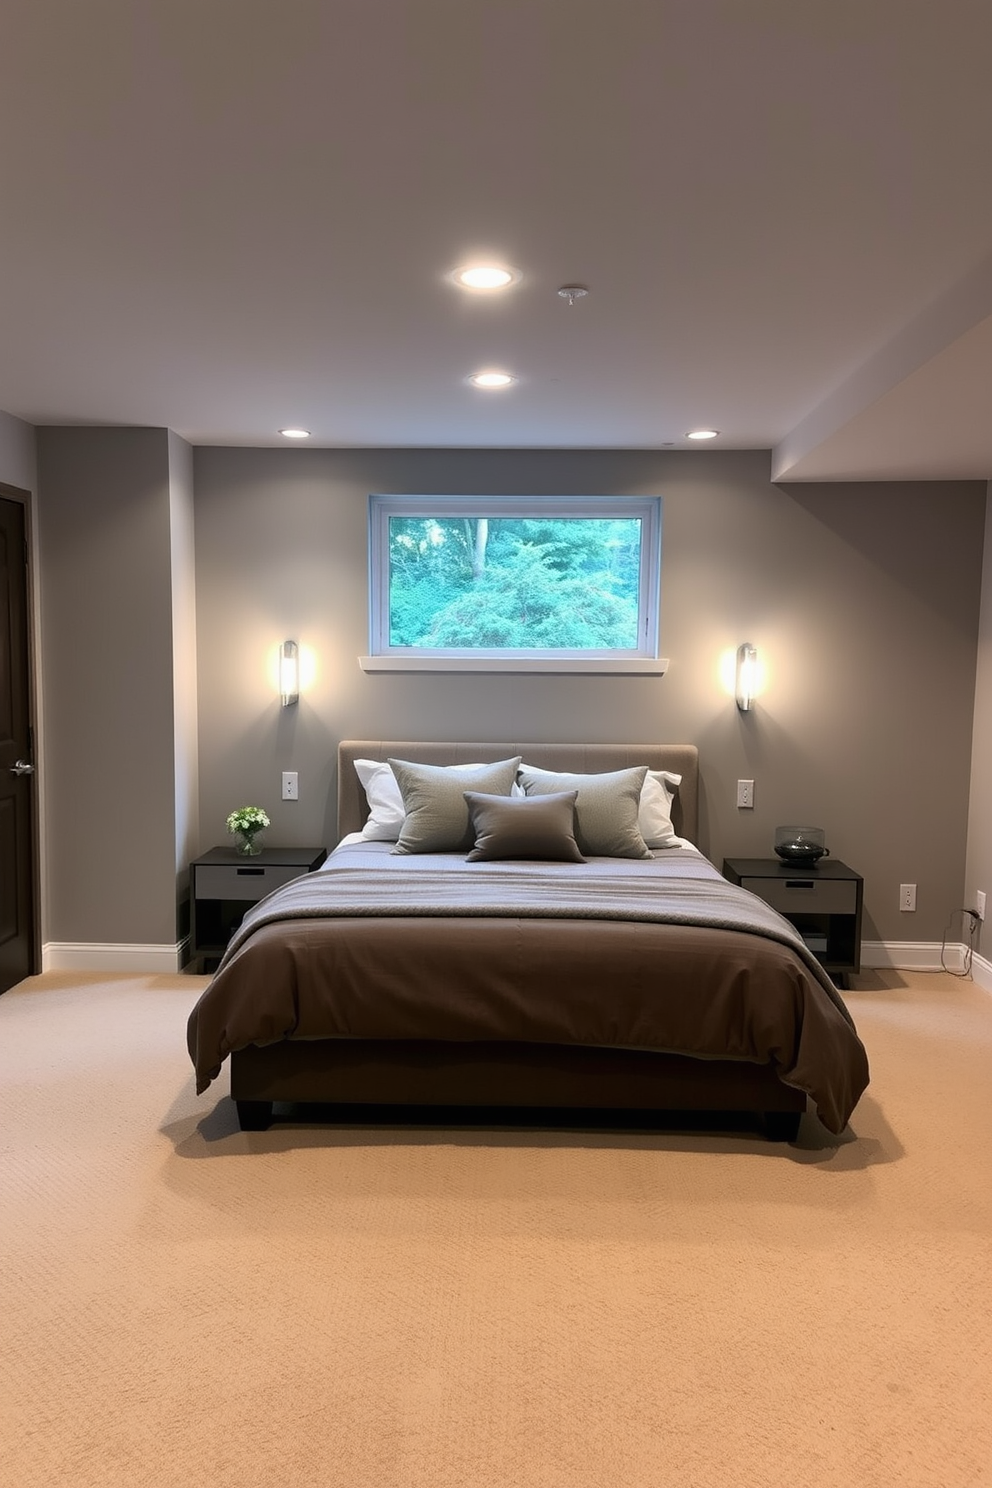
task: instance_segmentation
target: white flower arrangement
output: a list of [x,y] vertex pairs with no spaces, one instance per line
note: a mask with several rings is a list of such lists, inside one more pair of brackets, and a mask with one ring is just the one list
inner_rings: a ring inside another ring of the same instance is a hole
[[255,806],[247,806],[236,809],[227,816],[226,823],[228,832],[234,835],[240,835],[251,837],[259,831],[270,826],[270,819],[262,808]]

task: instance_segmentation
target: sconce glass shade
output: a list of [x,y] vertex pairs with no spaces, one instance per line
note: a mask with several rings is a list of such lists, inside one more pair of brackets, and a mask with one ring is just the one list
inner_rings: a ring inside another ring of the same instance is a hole
[[735,688],[736,702],[739,710],[744,712],[752,710],[757,684],[757,650],[751,643],[742,643],[737,650]]
[[292,640],[285,640],[280,647],[279,656],[279,678],[281,701],[283,707],[298,703],[299,697],[299,655],[297,643]]

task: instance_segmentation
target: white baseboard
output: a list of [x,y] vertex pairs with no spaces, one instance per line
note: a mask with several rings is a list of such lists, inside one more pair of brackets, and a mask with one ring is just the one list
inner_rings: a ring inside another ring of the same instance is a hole
[[[880,969],[884,968],[926,971],[940,971],[945,969],[941,961],[941,942],[896,942],[862,941],[861,963],[863,967]],[[943,947],[944,961],[947,968],[953,971],[963,971],[965,948],[961,944],[948,944]]]
[[67,943],[47,942],[42,949],[42,971],[65,971],[153,973],[174,973],[181,970],[187,958],[189,942],[185,941],[174,944],[96,943]]
[[992,962],[976,953],[972,961],[972,978],[975,984],[988,992],[992,992]]
[[[959,974],[963,972],[966,964],[967,948],[963,943],[946,944],[943,948],[943,965],[941,961],[941,944],[921,942],[889,942],[863,941],[861,967],[879,969],[899,969],[923,971],[938,971],[946,970]],[[984,990],[992,992],[992,962],[975,953],[972,958],[971,975],[973,982]]]

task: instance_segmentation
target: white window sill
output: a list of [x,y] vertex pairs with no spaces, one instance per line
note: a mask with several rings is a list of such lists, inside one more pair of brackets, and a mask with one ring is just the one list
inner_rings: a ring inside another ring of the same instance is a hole
[[364,672],[409,672],[514,673],[636,675],[664,675],[669,665],[669,658],[550,658],[379,656],[358,656],[359,664]]

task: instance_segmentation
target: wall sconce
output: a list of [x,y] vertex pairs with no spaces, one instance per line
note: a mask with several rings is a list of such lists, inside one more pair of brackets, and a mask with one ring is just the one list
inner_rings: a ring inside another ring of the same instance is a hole
[[279,648],[279,683],[282,707],[298,703],[299,697],[299,653],[297,643],[292,640],[285,640]]
[[751,643],[743,643],[738,648],[736,656],[735,695],[738,709],[742,712],[751,711],[757,688],[758,661],[756,648]]

